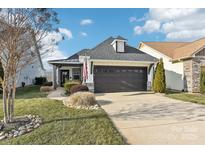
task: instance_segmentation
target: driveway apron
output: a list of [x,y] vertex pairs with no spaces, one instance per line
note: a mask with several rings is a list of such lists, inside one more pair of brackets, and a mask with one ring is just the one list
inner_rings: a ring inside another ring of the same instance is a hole
[[115,125],[125,138],[128,144],[205,144],[205,105],[201,105],[188,102],[185,102],[169,98],[166,97],[160,94],[155,94],[148,92],[124,92],[122,93],[106,93],[96,94],[97,101],[107,113],[112,120]]

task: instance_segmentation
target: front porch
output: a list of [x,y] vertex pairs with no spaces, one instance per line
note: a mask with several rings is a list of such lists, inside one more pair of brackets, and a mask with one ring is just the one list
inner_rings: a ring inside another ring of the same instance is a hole
[[63,86],[64,83],[68,80],[78,80],[82,81],[83,79],[83,71],[82,73],[83,67],[83,63],[77,62],[67,62],[69,61],[63,62],[61,60],[60,64],[58,61],[53,61],[53,62],[49,64],[52,64],[53,66],[53,76],[52,74],[53,88],[55,89],[59,86]]

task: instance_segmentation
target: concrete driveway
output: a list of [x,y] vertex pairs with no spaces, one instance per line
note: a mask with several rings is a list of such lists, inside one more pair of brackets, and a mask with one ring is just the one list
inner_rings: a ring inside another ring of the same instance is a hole
[[205,144],[205,105],[201,105],[177,100],[171,99],[159,94],[154,94],[147,92],[129,92],[125,93],[113,93],[97,94],[96,97],[99,103],[102,107],[108,114],[118,129],[126,139],[129,144]]

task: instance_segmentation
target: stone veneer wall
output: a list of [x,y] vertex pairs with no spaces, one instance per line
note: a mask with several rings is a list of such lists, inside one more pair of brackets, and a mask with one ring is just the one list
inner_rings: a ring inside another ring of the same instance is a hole
[[190,92],[196,93],[200,92],[200,78],[201,64],[200,60],[196,58],[195,58],[188,60],[184,61],[184,90]]

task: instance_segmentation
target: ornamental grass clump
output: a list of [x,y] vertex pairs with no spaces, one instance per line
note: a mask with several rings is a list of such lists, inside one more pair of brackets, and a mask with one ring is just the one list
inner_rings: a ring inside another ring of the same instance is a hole
[[53,87],[51,86],[41,86],[40,88],[40,92],[49,92],[53,90]]
[[93,106],[97,104],[96,102],[95,95],[93,93],[89,92],[78,92],[76,93],[75,93],[68,97],[68,99],[63,103],[67,106],[87,106],[85,107],[89,106]]

